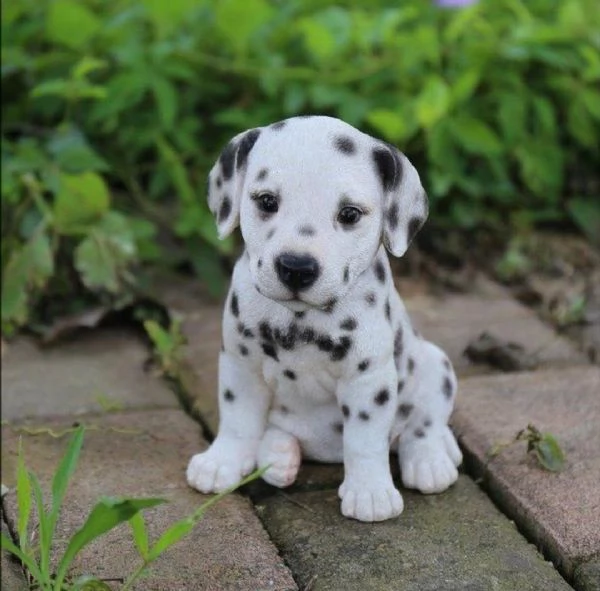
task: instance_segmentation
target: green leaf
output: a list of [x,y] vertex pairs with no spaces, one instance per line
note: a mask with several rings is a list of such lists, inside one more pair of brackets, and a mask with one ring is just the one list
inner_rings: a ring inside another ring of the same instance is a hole
[[74,581],[68,591],[112,591],[110,586],[104,581],[99,579],[96,577],[88,575],[84,575],[79,577]]
[[398,142],[406,137],[409,127],[404,117],[397,110],[381,109],[373,109],[367,114],[366,119],[375,129],[380,135],[393,142]]
[[104,171],[108,169],[108,164],[91,147],[81,132],[73,127],[60,127],[54,133],[48,142],[47,147],[48,151],[53,155],[55,160],[61,169],[66,172],[75,174],[87,171]]
[[600,247],[600,196],[593,197],[589,196],[587,197],[576,197],[571,199],[567,204],[567,208],[570,215],[573,220],[591,241]]
[[161,37],[164,36],[181,25],[189,19],[194,10],[203,4],[197,0],[142,0],[142,3],[145,7],[156,29]]
[[28,473],[31,484],[34,498],[38,515],[38,530],[39,528],[38,546],[40,570],[43,576],[49,579],[50,575],[50,565],[52,542],[52,538],[50,524],[50,517],[44,506],[43,493],[37,476],[34,473],[30,472]]
[[129,519],[129,523],[131,528],[134,541],[142,559],[146,562],[147,560],[149,543],[143,515],[140,511]]
[[85,172],[77,175],[62,173],[60,177],[60,190],[56,198],[53,209],[55,222],[59,232],[67,234],[86,232],[90,225],[96,222],[108,211],[110,204],[110,195],[105,182],[101,176],[92,172]]
[[298,24],[299,29],[302,33],[305,44],[310,54],[318,60],[325,60],[331,56],[335,51],[336,47],[336,39],[328,27],[312,18],[304,18]]
[[54,274],[54,262],[52,250],[48,237],[44,232],[36,231],[25,245],[12,253],[3,273],[2,282],[2,321],[20,325],[26,323],[28,315],[29,290],[43,288],[48,280]]
[[33,556],[30,555],[22,550],[3,532],[0,534],[1,546],[2,550],[8,551],[20,560],[26,567],[36,581],[41,582],[47,581],[49,583],[49,578],[44,576],[40,570]]
[[526,122],[527,116],[527,102],[521,94],[511,93],[504,93],[498,96],[499,103],[497,113],[498,123],[504,139],[507,144],[512,145],[516,144],[527,132]]
[[451,119],[449,128],[452,132],[455,142],[469,153],[480,154],[488,156],[496,155],[502,152],[502,145],[498,137],[494,131],[488,124],[481,120],[466,114],[460,114]]
[[481,79],[482,75],[478,68],[468,70],[462,73],[450,87],[451,100],[454,105],[458,105],[470,99],[474,93]]
[[76,247],[74,255],[74,262],[84,284],[91,289],[105,289],[113,293],[117,293],[121,286],[122,281],[130,279],[127,272],[128,266],[135,260],[137,253],[134,237],[126,218],[117,212],[111,211],[104,215],[100,222],[91,228],[87,237]]
[[540,441],[539,441],[534,444],[534,452],[541,465],[546,469],[553,472],[558,472],[564,467],[565,459],[563,451],[555,438],[550,433],[544,433]]
[[220,0],[215,7],[216,25],[224,39],[228,43],[238,52],[244,51],[248,46],[251,37],[271,19],[274,9],[266,0]]
[[422,91],[417,98],[415,107],[415,111],[417,119],[425,129],[430,127],[447,114],[450,106],[450,92],[447,84],[442,78],[436,75],[433,75],[428,78]]
[[84,56],[72,67],[71,75],[73,79],[82,81],[86,79],[89,74],[98,70],[107,68],[108,64],[107,60],[100,59],[90,56]]
[[158,498],[136,499],[104,498],[94,506],[83,526],[72,536],[57,569],[56,588],[60,589],[69,567],[76,556],[86,545],[122,523],[129,520],[139,511],[165,503],[165,499]]
[[526,185],[534,194],[543,195],[548,202],[556,202],[563,179],[563,153],[559,146],[551,142],[546,142],[532,138],[523,142],[515,151],[520,167],[521,176]]
[[159,115],[163,128],[170,130],[174,125],[178,107],[178,97],[175,87],[170,83],[168,79],[159,76],[155,76],[152,81],[152,88],[157,105]]
[[46,32],[50,40],[73,49],[80,49],[89,42],[94,35],[101,29],[102,23],[94,13],[81,2],[74,0],[54,0],[49,6],[46,23]]
[[25,467],[21,437],[19,443],[17,463],[17,489],[16,493],[17,501],[17,529],[19,545],[25,551],[29,548],[28,527],[31,512],[32,500],[31,485],[28,473]]
[[80,425],[74,433],[70,440],[64,455],[59,466],[55,472],[52,484],[52,508],[50,514],[50,521],[51,535],[53,535],[55,525],[57,521],[67,487],[76,467],[83,441],[84,433],[84,429]]

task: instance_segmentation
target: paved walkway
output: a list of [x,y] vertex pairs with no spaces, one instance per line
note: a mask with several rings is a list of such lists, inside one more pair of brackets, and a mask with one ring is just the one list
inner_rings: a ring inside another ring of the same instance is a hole
[[[437,298],[405,284],[408,306],[420,330],[447,350],[461,375],[459,400],[453,421],[467,460],[458,483],[443,495],[425,496],[404,490],[405,511],[399,518],[378,524],[365,524],[341,518],[336,492],[342,467],[306,463],[295,486],[282,492],[260,481],[214,505],[190,536],[165,554],[136,589],[163,591],[190,590],[431,590],[600,590],[600,368],[589,364],[571,343],[553,332],[497,285],[480,280],[471,293]],[[189,341],[182,376],[185,401],[203,427],[182,410],[178,399],[163,380],[145,369],[148,352],[132,333],[114,329],[95,331],[68,344],[44,351],[24,337],[9,345],[2,359],[2,482],[13,489],[17,441],[21,437],[27,461],[48,491],[52,473],[68,439],[58,434],[77,422],[88,426],[80,463],[68,495],[57,538],[59,546],[82,523],[92,503],[101,495],[166,496],[171,502],[148,512],[149,530],[155,536],[206,498],[185,486],[184,471],[189,456],[207,444],[216,427],[216,360],[220,344],[220,310],[189,285],[173,285],[166,295],[171,309],[184,317],[183,327]],[[485,366],[470,364],[461,354],[468,342],[485,330],[519,343],[541,359],[536,371],[501,374]],[[78,559],[75,570],[103,576],[115,590],[137,563],[127,527],[121,527],[89,547]],[[485,454],[495,443],[509,440],[530,422],[557,435],[568,457],[564,472],[553,475],[537,467],[521,442],[490,462]],[[27,588],[21,572],[2,555],[2,588],[9,591]],[[16,516],[14,491],[3,498],[3,528],[13,528]]]

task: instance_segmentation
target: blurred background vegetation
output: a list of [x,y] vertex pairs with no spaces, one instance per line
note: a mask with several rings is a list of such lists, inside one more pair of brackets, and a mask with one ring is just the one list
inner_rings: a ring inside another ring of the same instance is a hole
[[145,271],[160,266],[197,273],[215,295],[226,285],[226,262],[236,248],[232,241],[219,242],[204,198],[207,171],[226,142],[239,131],[305,112],[334,115],[398,146],[417,165],[431,199],[430,235],[487,233],[500,243],[540,225],[551,225],[567,232],[580,231],[593,241],[600,237],[599,137],[600,121],[600,13],[596,0],[486,0],[462,7],[444,8],[424,0],[323,1],[313,0],[9,0],[2,3],[2,331],[7,336],[23,325],[42,325],[55,315],[75,313],[97,303],[116,309],[132,302],[143,287]]

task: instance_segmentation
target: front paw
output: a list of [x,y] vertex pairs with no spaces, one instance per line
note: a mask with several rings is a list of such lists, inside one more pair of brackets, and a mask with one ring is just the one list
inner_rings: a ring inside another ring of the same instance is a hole
[[205,494],[221,492],[237,484],[240,480],[254,469],[255,465],[254,455],[250,456],[246,454],[240,455],[223,453],[211,448],[206,452],[194,455],[189,462],[186,473],[188,485]]
[[352,482],[345,480],[340,487],[338,493],[341,500],[341,511],[344,516],[366,522],[381,521],[400,515],[403,510],[403,498],[391,482],[387,485],[375,486],[372,482],[368,484],[364,483]]

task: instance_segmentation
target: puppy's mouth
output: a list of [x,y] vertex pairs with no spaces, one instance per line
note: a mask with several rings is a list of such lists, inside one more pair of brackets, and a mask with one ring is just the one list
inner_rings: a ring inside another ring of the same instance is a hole
[[312,309],[326,311],[330,311],[335,303],[330,300],[323,303],[320,302],[316,303],[303,298],[301,294],[297,291],[292,292],[288,295],[283,297],[275,297],[265,294],[257,284],[255,284],[255,288],[260,294],[274,302],[281,304],[295,312],[307,311],[307,310]]

